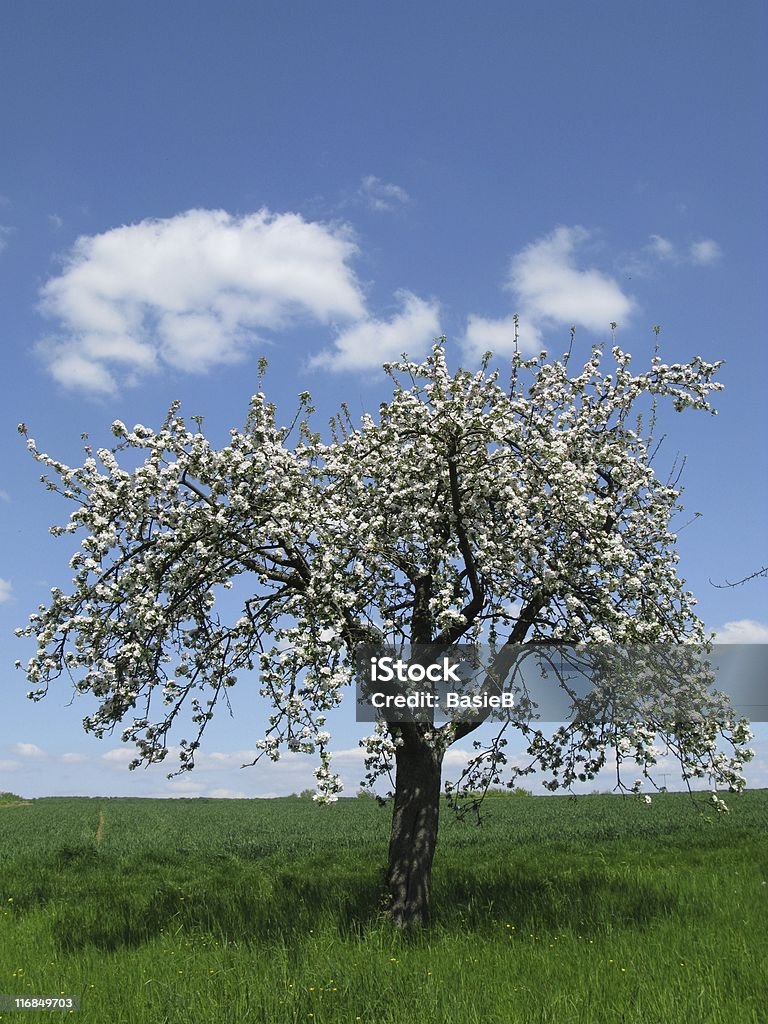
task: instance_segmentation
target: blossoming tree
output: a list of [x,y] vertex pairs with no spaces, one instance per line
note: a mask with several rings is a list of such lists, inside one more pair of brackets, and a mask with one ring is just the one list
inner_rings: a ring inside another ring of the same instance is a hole
[[[278,427],[275,410],[261,392],[253,396],[245,425],[219,450],[183,420],[175,402],[159,430],[114,422],[115,447],[87,452],[82,466],[71,469],[26,440],[48,486],[76,503],[67,525],[51,528],[54,534],[84,533],[70,565],[75,575],[68,593],[56,588],[20,634],[37,637],[37,652],[25,667],[34,700],[44,696],[51,681],[66,672],[78,691],[96,696],[99,707],[83,724],[98,737],[121,723],[123,739],[137,748],[133,766],[166,758],[173,731],[187,714],[192,731],[180,743],[180,770],[192,769],[206,725],[237,679],[252,679],[272,707],[254,756],[278,759],[282,749],[318,754],[318,799],[332,801],[342,787],[333,769],[327,719],[353,677],[353,652],[360,644],[490,642],[497,650],[534,641],[604,644],[706,643],[707,637],[677,572],[671,519],[679,508],[679,489],[658,479],[651,464],[652,440],[636,417],[640,407],[668,397],[677,409],[708,409],[717,366],[696,358],[688,364],[664,365],[657,356],[643,374],[630,371],[630,356],[614,347],[610,374],[604,372],[601,348],[573,375],[567,357],[555,362],[515,357],[508,387],[493,372],[448,371],[442,339],[423,363],[403,361],[386,365],[394,389],[390,401],[355,425],[344,408],[325,440],[311,428],[310,395],[302,393],[300,411],[290,428]],[[445,750],[477,729],[480,722],[380,722],[367,742],[369,772],[394,768],[394,804],[387,879],[391,917],[401,926],[427,920]],[[550,772],[552,788],[596,775],[613,747],[648,771],[656,756],[656,727],[629,719],[607,728],[577,720],[548,737],[535,725],[521,723],[531,761],[506,768],[513,779],[538,765]],[[748,731],[720,701],[700,693],[707,715],[669,735],[689,774],[710,777],[716,785],[739,789]],[[484,788],[502,778],[506,723],[488,742],[477,742],[460,786]]]

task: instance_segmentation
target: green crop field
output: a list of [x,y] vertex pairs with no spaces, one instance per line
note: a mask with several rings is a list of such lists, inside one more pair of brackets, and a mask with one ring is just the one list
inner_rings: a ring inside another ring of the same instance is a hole
[[[730,815],[718,816],[684,794],[659,794],[650,805],[613,796],[496,798],[488,802],[484,823],[458,822],[444,808],[434,882],[434,924],[413,938],[394,933],[380,913],[379,893],[391,811],[370,800],[346,800],[326,809],[304,800],[234,800],[42,799],[26,802],[0,797],[0,993],[7,995],[71,995],[82,1000],[72,1019],[87,1024],[289,1024],[767,1024],[768,1015],[768,790],[729,798]],[[52,1013],[0,1011],[2,1021],[51,1019]]]

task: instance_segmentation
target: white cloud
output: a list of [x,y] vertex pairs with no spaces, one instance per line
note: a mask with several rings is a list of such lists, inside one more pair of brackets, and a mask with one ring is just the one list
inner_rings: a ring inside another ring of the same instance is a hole
[[650,240],[648,248],[652,255],[663,261],[668,261],[677,259],[677,252],[673,243],[667,239],[659,235],[654,234],[650,236]]
[[11,227],[0,225],[0,254],[4,251],[7,246],[9,236],[13,233],[13,229]]
[[0,771],[7,772],[12,772],[18,770],[21,766],[20,762],[5,759],[0,761]]
[[221,752],[214,751],[210,752],[202,751],[195,758],[196,770],[205,771],[219,771],[239,769],[244,765],[253,761],[255,754],[254,750],[239,750],[241,751]]
[[362,747],[357,746],[350,748],[343,748],[338,750],[334,750],[332,754],[333,762],[337,764],[344,764],[356,766],[356,765],[363,766],[366,757],[366,753]]
[[471,758],[472,752],[464,750],[460,748],[450,748],[444,756],[443,765],[446,768],[456,768],[463,769]]
[[712,239],[703,239],[691,244],[689,252],[691,262],[697,265],[711,265],[719,261],[722,255],[722,251],[718,243]]
[[243,757],[248,756],[242,752],[213,752],[201,755],[215,764],[222,764],[231,765],[243,763]]
[[367,315],[361,289],[349,262],[358,252],[349,228],[305,221],[298,213],[272,214],[267,209],[240,218],[219,210],[192,210],[164,220],[148,220],[78,239],[68,256],[63,272],[46,283],[41,292],[41,310],[61,327],[37,346],[53,376],[63,385],[105,395],[116,391],[118,371],[137,377],[169,365],[191,372],[204,372],[214,365],[240,360],[261,331],[279,330],[302,318],[325,323],[359,319]]
[[380,367],[383,362],[398,358],[404,351],[411,357],[418,357],[424,354],[440,332],[438,303],[425,301],[407,291],[401,291],[397,295],[403,305],[403,311],[387,321],[370,318],[362,320],[343,331],[335,338],[333,350],[321,352],[310,360],[310,367],[321,367],[336,371],[372,369]]
[[1,604],[10,600],[12,596],[12,585],[10,581],[0,577],[0,604]]
[[72,752],[61,754],[61,761],[66,764],[79,764],[88,762],[89,758],[84,754]]
[[[465,351],[475,359],[479,359],[487,350],[497,355],[512,355],[515,350],[515,340],[516,328],[514,315],[499,319],[490,319],[473,314],[468,317],[467,329],[462,344]],[[542,350],[543,341],[540,329],[534,324],[519,317],[517,328],[517,347],[522,354],[532,354]]]
[[80,390],[93,394],[112,394],[116,389],[115,377],[103,364],[95,360],[94,356],[78,352],[75,345],[60,348],[55,352],[47,343],[39,348],[48,362],[50,372],[59,383],[74,390]]
[[4,502],[9,503],[11,500],[10,496],[7,491],[0,489],[0,501]]
[[207,795],[212,798],[225,799],[246,799],[250,796],[245,791],[228,788],[214,788],[209,791]]
[[388,211],[410,202],[410,196],[402,187],[395,184],[385,182],[373,175],[367,175],[362,181],[359,193],[371,208],[378,211]]
[[678,267],[687,265],[702,266],[715,264],[722,257],[722,251],[718,243],[712,239],[704,239],[690,244],[685,248],[658,234],[651,234],[647,244],[638,252],[630,254],[625,261],[625,270],[639,276],[653,275],[656,264],[661,263]]
[[101,759],[110,763],[125,764],[132,760],[136,755],[136,751],[132,748],[114,748],[101,755]]
[[57,214],[48,214],[48,220],[49,224],[54,230],[58,230],[62,228],[64,223],[63,218]]
[[44,750],[35,744],[31,743],[16,743],[13,748],[14,752],[21,757],[32,759],[41,759],[47,756]]
[[[607,331],[612,321],[626,323],[634,310],[634,300],[623,292],[616,280],[594,268],[581,269],[577,264],[577,249],[590,238],[589,232],[578,226],[560,226],[548,235],[535,241],[513,256],[505,288],[513,294],[520,317],[520,351],[536,351],[541,348],[541,333],[548,327],[579,326],[595,332]],[[489,348],[499,353],[510,354],[514,348],[514,325],[511,317],[494,320],[472,314],[468,319],[468,327],[463,342],[464,349],[475,355]]]
[[723,627],[716,632],[716,643],[732,644],[768,643],[768,624],[749,619],[743,619],[724,623]]
[[590,237],[589,232],[578,226],[570,227],[560,226],[549,235],[533,243],[512,258],[508,287],[518,298],[521,312],[533,321],[563,325],[575,324],[596,331],[605,331],[611,321],[627,321],[635,304],[632,299],[624,294],[616,281],[593,268],[583,270],[578,268],[575,260],[577,247]]

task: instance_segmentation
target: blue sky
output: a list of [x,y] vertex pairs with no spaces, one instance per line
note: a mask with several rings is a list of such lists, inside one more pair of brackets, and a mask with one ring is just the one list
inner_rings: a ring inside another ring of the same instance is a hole
[[[157,424],[174,397],[223,441],[230,426],[242,424],[260,354],[269,357],[268,389],[287,418],[299,390],[315,393],[322,423],[343,399],[355,413],[374,408],[387,393],[377,364],[405,349],[417,356],[444,332],[452,361],[470,364],[485,347],[509,354],[511,314],[521,313],[523,345],[562,352],[574,323],[581,353],[619,321],[618,340],[643,365],[659,323],[665,359],[724,358],[718,417],[669,417],[666,455],[685,454],[686,508],[703,514],[680,533],[681,571],[699,598],[700,615],[727,640],[768,640],[768,582],[718,590],[711,582],[737,578],[766,563],[766,277],[765,6],[760,2],[535,3],[236,3],[52,2],[26,1],[0,11],[0,344],[5,392],[0,414],[0,677],[4,685],[0,743],[0,787],[33,796],[49,793],[223,795],[291,792],[311,784],[311,769],[297,758],[271,769],[238,770],[258,732],[258,711],[245,684],[235,697],[236,718],[215,723],[200,772],[171,785],[161,769],[128,774],[119,741],[94,741],[79,728],[86,710],[63,686],[32,706],[13,661],[29,652],[12,634],[54,585],[66,586],[68,550],[46,532],[69,511],[43,488],[15,428],[23,420],[43,448],[71,463],[78,459],[81,432],[105,444],[112,419]],[[344,777],[354,790],[361,775],[351,711],[337,722]],[[751,781],[768,785],[768,743],[760,731]]]

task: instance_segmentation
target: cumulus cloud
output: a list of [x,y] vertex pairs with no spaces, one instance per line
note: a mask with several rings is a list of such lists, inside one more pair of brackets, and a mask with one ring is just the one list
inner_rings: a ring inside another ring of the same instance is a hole
[[68,752],[61,755],[61,761],[66,764],[79,764],[88,762],[89,758],[84,754],[73,752]]
[[718,262],[722,255],[722,251],[717,242],[712,239],[704,239],[692,243],[689,250],[690,261],[697,265],[710,265]]
[[514,315],[498,319],[486,318],[472,314],[468,318],[467,327],[462,344],[465,351],[474,359],[479,359],[487,351],[502,355],[510,355],[514,352],[517,336],[517,346],[520,352],[530,354],[540,351],[543,346],[541,330],[533,323],[518,317],[516,324]]
[[403,306],[402,312],[387,320],[368,318],[352,325],[337,336],[332,350],[323,351],[310,360],[310,367],[321,367],[336,371],[373,369],[381,366],[383,362],[397,358],[405,351],[411,357],[418,357],[424,354],[440,333],[439,320],[439,306],[436,302],[423,300],[407,291],[402,291],[397,294]]
[[510,270],[509,289],[518,297],[521,311],[535,322],[551,323],[555,325],[576,324],[597,331],[605,330],[610,322],[627,320],[634,306],[633,300],[624,294],[616,281],[594,268],[579,269],[576,263],[576,250],[590,237],[589,232],[579,226],[569,227],[561,226],[544,238],[532,243],[513,258]]
[[240,217],[218,210],[191,210],[168,219],[144,221],[78,239],[67,258],[63,271],[46,283],[41,292],[41,311],[59,327],[37,345],[52,375],[63,385],[106,395],[116,391],[118,374],[135,379],[169,365],[190,372],[204,372],[214,365],[241,360],[260,332],[284,329],[302,318],[326,324],[364,319],[366,311],[361,288],[349,263],[358,250],[348,228],[311,222],[294,213],[274,214],[266,210]]
[[732,644],[768,643],[768,625],[751,619],[742,619],[725,623],[723,627],[716,632],[716,643]]
[[10,581],[0,577],[0,604],[1,604],[10,600],[12,596],[12,585]]
[[410,197],[406,190],[395,184],[385,182],[373,175],[369,175],[363,178],[359,191],[360,195],[371,208],[378,211],[389,211],[410,202]]
[[25,743],[21,742],[14,745],[13,750],[18,756],[31,759],[41,759],[47,756],[43,749],[33,743]]
[[[595,268],[582,268],[577,264],[578,250],[590,237],[590,232],[579,226],[560,226],[549,234],[533,242],[512,257],[505,287],[514,297],[520,320],[519,348],[524,352],[533,352],[541,348],[542,331],[550,327],[579,326],[595,332],[606,331],[612,321],[627,323],[634,309],[634,300],[623,292],[616,280]],[[511,354],[514,349],[514,324],[512,316],[494,320],[474,315],[469,316],[464,342],[465,349],[474,354],[490,348],[498,354]]]

